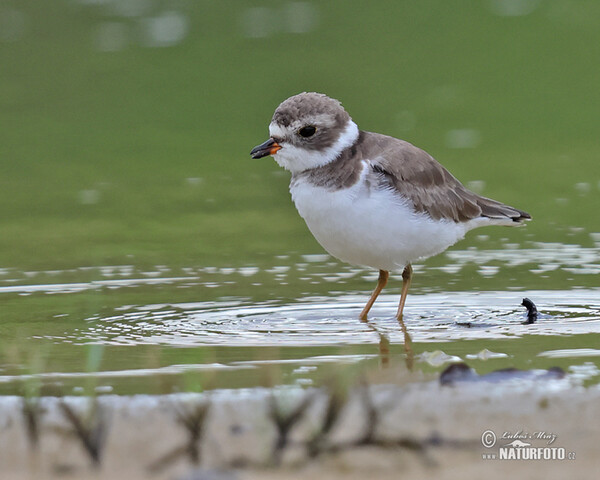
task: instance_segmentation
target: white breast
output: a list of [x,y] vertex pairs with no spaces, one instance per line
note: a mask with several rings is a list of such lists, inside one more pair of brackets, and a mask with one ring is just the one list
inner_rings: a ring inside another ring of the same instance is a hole
[[369,167],[366,161],[360,179],[352,188],[333,191],[314,185],[303,179],[293,182],[290,189],[294,203],[312,233],[319,243],[333,256],[348,263],[392,271],[401,269],[408,263],[440,253],[463,237],[469,228],[464,224],[446,220],[433,220],[426,214],[416,213],[410,204],[396,193],[387,189],[375,188],[365,180]]

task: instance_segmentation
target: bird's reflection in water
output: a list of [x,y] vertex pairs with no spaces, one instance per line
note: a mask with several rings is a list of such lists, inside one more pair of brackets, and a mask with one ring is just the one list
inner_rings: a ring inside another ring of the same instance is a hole
[[[378,343],[380,364],[384,369],[390,366],[390,341],[388,335],[380,331],[377,326],[367,319],[363,320],[361,318],[361,322],[367,325],[369,329],[376,333],[379,339]],[[404,323],[402,318],[400,318],[399,323],[404,336],[404,349],[406,366],[410,372],[413,370],[414,362],[414,355],[412,347],[412,339]]]

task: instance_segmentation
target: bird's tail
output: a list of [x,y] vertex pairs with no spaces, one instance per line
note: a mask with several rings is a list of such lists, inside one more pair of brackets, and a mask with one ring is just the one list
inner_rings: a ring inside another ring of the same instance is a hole
[[477,201],[478,204],[481,209],[481,216],[495,220],[499,223],[508,224],[521,224],[525,221],[531,219],[531,215],[526,212],[494,200],[483,197],[479,197]]

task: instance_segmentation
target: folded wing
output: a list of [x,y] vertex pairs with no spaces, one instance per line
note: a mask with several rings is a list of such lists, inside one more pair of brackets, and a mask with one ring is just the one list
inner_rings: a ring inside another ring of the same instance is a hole
[[417,211],[426,213],[434,219],[445,219],[463,223],[483,216],[502,223],[518,223],[531,218],[529,214],[523,211],[477,194],[468,190],[451,174],[429,154],[407,142],[382,135],[371,133],[365,133],[362,140],[364,146],[369,145],[370,159],[373,173],[379,177],[379,181],[384,183],[412,202]]

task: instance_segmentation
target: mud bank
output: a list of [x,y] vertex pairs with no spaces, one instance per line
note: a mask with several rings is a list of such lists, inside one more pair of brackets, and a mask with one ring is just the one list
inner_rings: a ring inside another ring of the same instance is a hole
[[177,394],[165,396],[102,396],[94,400],[81,397],[45,397],[28,401],[20,397],[0,397],[0,465],[3,479],[41,478],[162,479],[226,480],[230,478],[306,478],[307,474],[328,478],[409,478],[504,478],[508,474],[527,474],[529,478],[560,478],[575,474],[580,478],[590,478],[599,464],[597,446],[600,441],[600,387],[582,388],[565,379],[544,381],[461,383],[445,387],[436,382],[362,386],[348,391],[292,388],[215,391],[208,394]]

